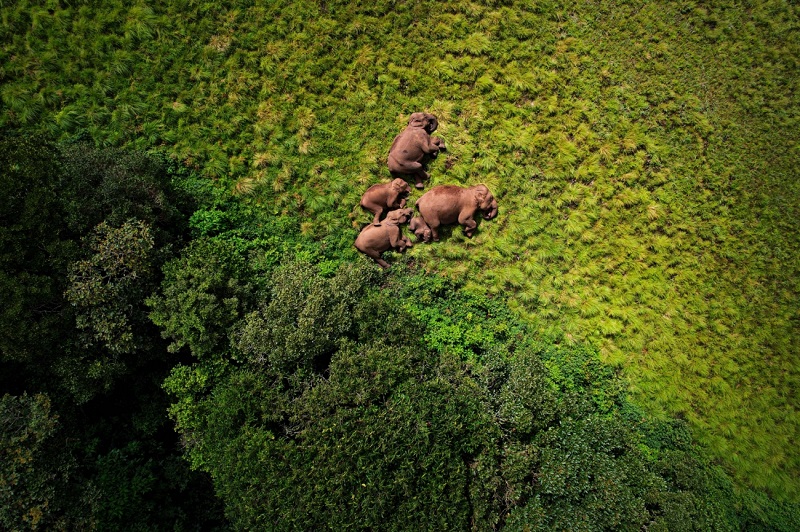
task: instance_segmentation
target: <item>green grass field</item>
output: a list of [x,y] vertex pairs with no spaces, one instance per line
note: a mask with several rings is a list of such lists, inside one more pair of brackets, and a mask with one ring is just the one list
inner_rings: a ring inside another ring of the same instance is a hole
[[2,3],[3,36],[0,64],[1,125],[47,130],[65,138],[84,131],[103,143],[164,150],[270,214],[298,213],[305,233],[317,236],[341,235],[342,254],[370,215],[361,211],[357,201],[369,185],[389,179],[385,154],[413,110],[436,113],[449,150],[431,164],[432,184],[487,184],[500,202],[500,217],[481,224],[472,241],[454,230],[437,245],[415,247],[404,260],[467,282],[470,291],[503,296],[545,336],[567,343],[587,340],[628,377],[635,398],[651,411],[685,417],[701,443],[742,482],[783,498],[800,501],[800,418],[798,411],[800,312],[800,146],[798,142],[800,27],[798,8],[786,2],[535,2],[361,2],[229,3],[182,1],[158,8],[116,1],[67,7],[56,1]]

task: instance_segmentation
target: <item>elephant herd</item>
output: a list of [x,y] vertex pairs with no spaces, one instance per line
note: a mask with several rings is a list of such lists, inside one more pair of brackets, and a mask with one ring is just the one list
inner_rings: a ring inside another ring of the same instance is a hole
[[416,112],[411,115],[406,129],[395,138],[389,151],[388,166],[393,179],[390,183],[377,184],[369,188],[363,196],[359,205],[374,215],[372,223],[362,229],[355,242],[355,247],[371,258],[384,269],[390,265],[380,257],[383,252],[392,249],[402,252],[413,245],[410,239],[403,235],[401,225],[408,223],[410,229],[421,242],[439,241],[439,226],[459,223],[467,237],[472,237],[477,225],[475,217],[479,212],[487,221],[497,216],[498,208],[496,200],[484,184],[466,188],[453,185],[435,186],[416,201],[417,216],[406,205],[411,189],[403,177],[414,176],[416,189],[424,188],[423,180],[430,177],[423,167],[428,159],[447,149],[442,138],[430,136],[439,127],[436,116],[426,113]]

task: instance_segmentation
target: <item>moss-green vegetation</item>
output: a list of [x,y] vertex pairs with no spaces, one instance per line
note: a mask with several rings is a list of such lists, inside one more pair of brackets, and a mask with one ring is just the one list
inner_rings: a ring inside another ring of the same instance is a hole
[[[455,230],[437,246],[415,246],[407,260],[466,282],[472,293],[508,295],[512,309],[524,315],[531,330],[568,345],[585,341],[597,345],[604,360],[621,368],[630,381],[634,398],[652,412],[684,416],[706,448],[744,483],[796,501],[800,496],[799,416],[797,412],[800,255],[798,220],[798,8],[786,2],[535,2],[365,2],[226,3],[177,1],[157,6],[116,2],[59,3],[22,1],[1,9],[6,32],[0,52],[0,124],[47,130],[65,137],[86,129],[99,142],[162,149],[250,203],[263,221],[227,234],[225,246],[260,254],[265,269],[278,262],[277,252],[252,243],[258,223],[280,223],[275,217],[297,214],[302,232],[320,239],[327,253],[352,256],[353,227],[370,218],[356,206],[367,185],[389,178],[383,162],[390,142],[413,110],[437,113],[449,151],[432,163],[432,184],[486,182],[500,202],[500,217],[480,225],[475,239],[467,240]],[[233,228],[226,212],[211,207],[191,218],[194,232],[212,235]],[[184,341],[212,342],[187,323],[166,323],[161,326],[188,331]],[[431,338],[432,343],[448,345],[457,325]],[[233,306],[238,287],[225,285],[219,297]],[[475,345],[500,332],[486,328],[469,341]]]

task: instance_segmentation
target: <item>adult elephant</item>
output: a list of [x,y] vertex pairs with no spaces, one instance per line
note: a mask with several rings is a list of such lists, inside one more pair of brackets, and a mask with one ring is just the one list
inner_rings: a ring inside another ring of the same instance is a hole
[[381,253],[392,248],[402,252],[413,245],[409,239],[403,235],[401,225],[409,221],[413,214],[413,209],[398,209],[389,212],[381,225],[367,225],[358,236],[354,244],[357,249],[371,258],[384,269],[389,267],[388,263],[381,258]]
[[438,121],[435,115],[419,112],[411,113],[408,124],[404,131],[396,136],[390,149],[388,159],[388,167],[393,177],[401,177],[407,175],[413,175],[415,179],[415,188],[424,189],[423,180],[429,178],[429,173],[425,171],[424,165],[428,157],[437,155],[439,151],[446,149],[444,141],[438,137],[430,136],[438,127]]
[[430,229],[434,241],[439,241],[438,228],[442,225],[458,223],[464,227],[463,231],[466,236],[471,238],[477,226],[475,216],[478,212],[487,220],[495,218],[498,213],[498,206],[497,202],[487,187],[482,184],[467,188],[451,185],[436,186],[421,196],[416,203],[417,208]]

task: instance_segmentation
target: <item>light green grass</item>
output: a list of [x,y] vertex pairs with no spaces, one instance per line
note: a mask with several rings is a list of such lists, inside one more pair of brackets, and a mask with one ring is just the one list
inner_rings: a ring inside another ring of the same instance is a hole
[[300,212],[304,231],[320,236],[356,227],[370,218],[358,208],[358,198],[369,185],[389,178],[384,162],[389,145],[414,110],[437,113],[449,150],[431,164],[432,184],[488,184],[500,201],[500,217],[481,224],[475,238],[467,241],[457,229],[438,245],[414,247],[410,257],[427,269],[467,280],[471,290],[505,296],[542,334],[598,344],[606,361],[622,366],[639,401],[653,411],[686,416],[701,442],[742,481],[781,497],[800,499],[798,383],[800,273],[798,105],[799,12],[787,2],[644,3],[544,2],[447,3],[439,2],[296,3],[271,7],[179,1],[166,8],[122,7],[122,2],[47,12],[48,1],[3,7],[3,23],[11,30],[3,40],[0,77],[4,124],[40,128],[66,135],[85,129],[102,142],[162,148],[270,212]]

